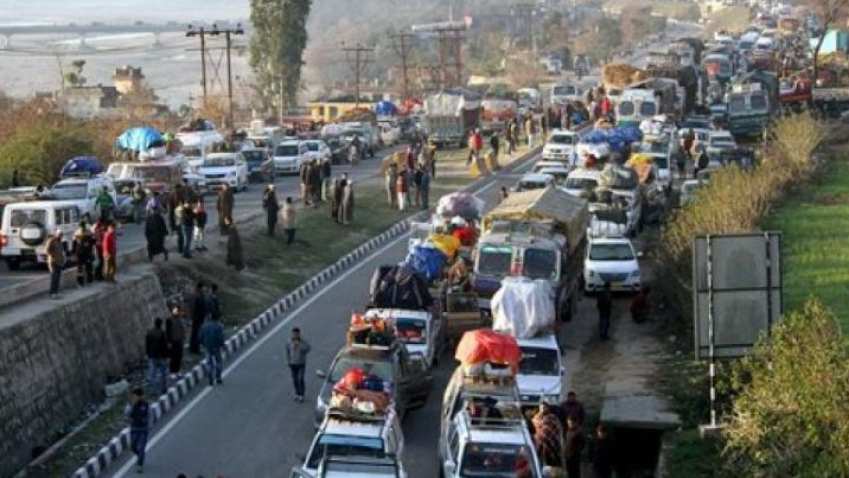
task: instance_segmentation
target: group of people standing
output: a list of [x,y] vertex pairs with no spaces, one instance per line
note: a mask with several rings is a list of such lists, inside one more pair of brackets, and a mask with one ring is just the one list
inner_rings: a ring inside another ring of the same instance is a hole
[[89,230],[86,220],[81,220],[73,237],[71,250],[66,252],[63,231],[59,229],[47,240],[46,247],[47,264],[50,276],[49,294],[52,299],[58,299],[62,273],[67,262],[68,252],[76,261],[77,273],[76,280],[78,287],[83,287],[97,280],[103,280],[110,283],[116,283],[117,263],[117,232],[115,222],[102,215],[95,224],[93,230]]
[[390,207],[396,207],[402,212],[411,207],[429,209],[429,199],[431,183],[435,173],[435,148],[422,142],[416,142],[408,147],[403,156],[403,161],[394,161],[390,163],[385,172],[385,188],[387,196],[387,202]]
[[305,206],[311,206],[318,207],[319,203],[327,199],[327,184],[331,177],[332,173],[332,166],[329,160],[310,160],[302,163],[299,170],[299,175],[302,200]]

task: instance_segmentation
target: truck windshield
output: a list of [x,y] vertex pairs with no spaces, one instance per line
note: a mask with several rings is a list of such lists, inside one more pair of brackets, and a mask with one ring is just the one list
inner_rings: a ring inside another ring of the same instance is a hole
[[728,109],[730,113],[735,113],[739,112],[744,111],[746,106],[745,97],[741,95],[737,95],[729,98]]
[[320,461],[326,456],[335,456],[339,457],[350,456],[384,458],[385,454],[383,444],[383,440],[379,438],[330,434],[323,434],[319,439],[311,451],[309,459],[307,460],[306,467],[310,469],[314,469],[318,468]]
[[647,102],[645,101],[640,104],[640,116],[655,116],[657,109],[656,104],[652,102]]
[[513,444],[468,443],[465,448],[461,462],[460,476],[472,478],[480,477],[495,478],[513,478],[517,476],[518,471],[524,468],[532,470],[534,465],[529,465],[529,452],[525,446]]
[[574,86],[569,86],[565,85],[563,86],[555,86],[553,89],[553,95],[558,96],[565,96],[572,95],[576,94],[576,90]]
[[509,272],[512,258],[512,248],[508,246],[506,247],[486,247],[482,248],[478,256],[477,270],[479,274],[498,277],[506,276]]
[[215,157],[211,158],[207,158],[203,163],[203,167],[230,167],[235,166],[235,158],[231,157]]
[[86,198],[88,189],[86,184],[56,184],[51,190],[53,198],[60,200],[69,200],[84,199]]
[[753,110],[765,110],[767,107],[767,100],[765,95],[759,94],[761,95],[754,95],[750,97],[750,105]]
[[247,162],[252,164],[256,163],[260,163],[266,160],[266,153],[261,150],[252,150],[250,151],[244,151],[241,153],[244,158]]
[[548,376],[554,376],[559,375],[560,365],[556,351],[551,349],[538,347],[521,346],[522,357],[519,368],[519,373],[523,375]]
[[593,244],[589,255],[591,260],[598,261],[625,261],[634,259],[633,251],[628,244]]
[[618,114],[621,116],[628,116],[633,115],[635,111],[635,107],[633,102],[629,101],[621,101],[618,106]]
[[525,276],[534,279],[556,279],[557,271],[557,256],[556,251],[530,248],[525,250],[523,260],[523,272]]

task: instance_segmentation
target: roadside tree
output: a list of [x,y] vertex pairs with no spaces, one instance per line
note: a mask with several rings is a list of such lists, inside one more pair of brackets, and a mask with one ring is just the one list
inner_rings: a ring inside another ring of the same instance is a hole
[[811,10],[819,19],[821,30],[813,52],[813,74],[815,82],[818,78],[819,72],[819,53],[830,28],[843,22],[849,15],[849,0],[807,0],[807,3]]

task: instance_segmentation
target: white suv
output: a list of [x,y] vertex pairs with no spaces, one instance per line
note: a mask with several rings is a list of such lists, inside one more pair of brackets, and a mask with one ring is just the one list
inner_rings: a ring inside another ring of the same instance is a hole
[[65,250],[70,251],[74,233],[82,216],[77,201],[33,201],[9,204],[4,208],[2,218],[2,228],[0,228],[0,254],[10,270],[17,270],[23,262],[46,263],[46,241],[58,229],[62,230]]
[[555,404],[562,402],[564,398],[562,392],[565,388],[563,382],[567,373],[563,365],[560,350],[554,333],[525,339],[516,338],[522,353],[522,357],[516,379],[523,408],[539,406],[540,401]]
[[542,156],[543,160],[564,162],[570,167],[575,167],[577,164],[577,157],[576,148],[579,138],[577,134],[568,130],[558,129],[554,129],[551,134],[543,149]]
[[248,165],[240,153],[212,153],[206,156],[206,157],[198,168],[198,172],[204,178],[206,186],[210,188],[216,188],[225,184],[237,191],[247,189],[249,180],[248,173]]
[[118,202],[117,194],[111,178],[107,176],[99,176],[90,178],[68,178],[60,181],[53,185],[49,193],[49,198],[60,201],[68,201],[74,203],[78,206],[81,217],[87,219],[91,224],[100,216],[100,210],[96,203],[96,199],[104,188],[112,198],[113,202],[117,207]]
[[584,276],[585,292],[590,293],[603,289],[608,282],[612,291],[638,292],[641,287],[641,275],[638,257],[630,240],[624,237],[590,237],[584,264]]
[[456,415],[449,428],[445,446],[440,448],[441,465],[440,476],[447,478],[481,476],[491,477],[516,476],[518,471],[527,470],[528,473],[521,475],[536,478],[542,478],[542,469],[535,450],[534,444],[521,413],[511,417],[497,418],[472,418],[466,410],[462,410]]
[[309,149],[305,142],[294,140],[285,141],[280,144],[274,149],[273,158],[273,163],[275,172],[284,173],[291,173],[298,174],[302,163],[310,157]]

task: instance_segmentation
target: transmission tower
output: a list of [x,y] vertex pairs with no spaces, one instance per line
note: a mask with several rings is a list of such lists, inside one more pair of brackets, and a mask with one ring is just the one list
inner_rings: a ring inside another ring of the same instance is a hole
[[354,73],[355,79],[355,99],[356,107],[359,107],[360,99],[360,94],[361,78],[367,65],[372,62],[369,56],[375,50],[358,44],[354,47],[343,47],[342,50],[345,54],[346,58]]

